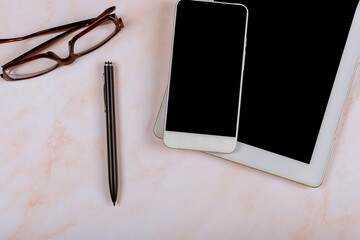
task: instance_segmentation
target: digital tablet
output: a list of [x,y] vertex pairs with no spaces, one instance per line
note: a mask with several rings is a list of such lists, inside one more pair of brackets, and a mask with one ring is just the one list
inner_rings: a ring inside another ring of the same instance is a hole
[[[334,4],[327,1],[306,2],[297,0],[262,0],[226,1],[244,4],[249,12],[247,42],[240,115],[237,149],[232,154],[214,154],[220,157],[233,161],[316,188],[322,183],[331,152],[340,118],[346,102],[354,71],[360,52],[360,13],[357,0],[352,0],[339,4]],[[163,129],[163,101],[155,127],[155,134],[161,138]]]

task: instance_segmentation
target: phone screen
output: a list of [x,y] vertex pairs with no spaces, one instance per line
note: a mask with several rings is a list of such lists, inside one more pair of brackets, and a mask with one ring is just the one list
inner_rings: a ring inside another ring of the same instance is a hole
[[173,48],[172,64],[171,68],[166,126],[167,131],[235,137],[237,132],[240,94],[247,19],[247,12],[246,7],[239,5],[192,1],[179,1],[177,8]]
[[349,0],[345,2],[331,2],[323,0],[314,1],[292,0],[241,0],[235,1],[227,0],[225,1],[244,4],[248,8],[249,14],[246,53],[246,65],[244,71],[238,141],[262,149],[306,163],[310,163],[330,95],[356,8],[359,0]]

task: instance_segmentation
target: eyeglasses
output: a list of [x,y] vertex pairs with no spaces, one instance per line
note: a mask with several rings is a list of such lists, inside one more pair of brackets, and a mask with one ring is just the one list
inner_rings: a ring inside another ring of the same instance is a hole
[[[2,66],[3,73],[0,76],[7,81],[12,81],[23,80],[39,76],[49,72],[59,67],[73,63],[78,58],[95,50],[103,45],[111,39],[124,28],[124,25],[121,18],[118,18],[115,14],[111,14],[117,7],[110,7],[97,17],[92,19],[85,20],[52,28],[34,33],[23,37],[8,39],[0,39],[0,43],[7,43],[25,40],[42,35],[63,32],[59,35],[41,44]],[[40,53],[67,36],[83,28],[86,28],[74,36],[68,43],[69,49],[69,55],[65,58],[61,58],[55,53],[51,51],[44,53]]]

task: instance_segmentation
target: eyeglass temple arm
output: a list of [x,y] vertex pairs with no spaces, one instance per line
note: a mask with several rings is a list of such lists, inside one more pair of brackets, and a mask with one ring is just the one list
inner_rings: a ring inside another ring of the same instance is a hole
[[[58,33],[56,32],[61,32],[80,26],[85,26],[83,27],[90,25],[96,18],[92,18],[90,19],[84,20],[68,24],[62,25],[57,27],[51,28],[33,33],[34,34],[27,35],[22,37],[5,39],[0,39],[0,44],[4,43],[8,43],[13,42],[20,41],[47,34]],[[114,17],[115,15],[116,14],[112,14],[108,16]]]

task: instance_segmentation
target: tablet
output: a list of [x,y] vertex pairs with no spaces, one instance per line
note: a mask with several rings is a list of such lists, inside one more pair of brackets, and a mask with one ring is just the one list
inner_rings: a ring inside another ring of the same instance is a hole
[[[232,154],[214,154],[222,158],[230,160],[316,188],[322,183],[335,138],[337,128],[347,97],[360,51],[360,22],[358,1],[352,0],[336,5],[325,1],[307,2],[296,0],[266,0],[230,1],[244,4],[249,12],[247,42],[240,115],[237,149]],[[164,127],[162,123],[164,117],[162,107],[154,128],[156,135],[161,137]]]

